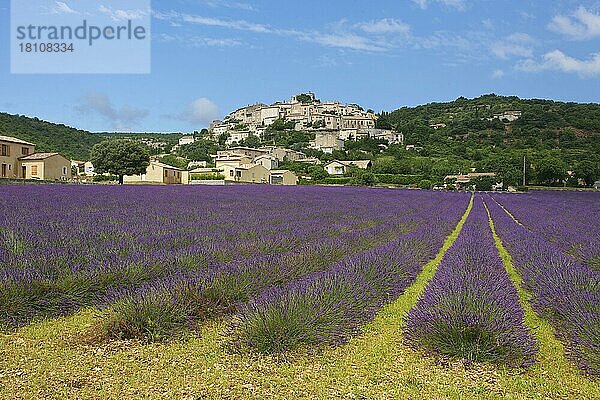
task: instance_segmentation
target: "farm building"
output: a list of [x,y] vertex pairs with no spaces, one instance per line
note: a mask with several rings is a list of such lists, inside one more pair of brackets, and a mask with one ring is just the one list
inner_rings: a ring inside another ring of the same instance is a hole
[[249,164],[243,164],[236,167],[234,171],[234,177],[236,182],[255,183],[269,183],[269,178],[270,174],[268,169],[267,169],[261,165]]
[[57,153],[36,153],[19,158],[22,176],[26,179],[55,180],[68,180],[72,178],[71,163],[68,159]]
[[254,164],[261,165],[270,170],[276,169],[278,166],[278,160],[274,156],[267,154],[256,157],[253,161]]
[[368,169],[371,165],[371,160],[364,160],[344,161],[334,160],[329,163],[325,165],[325,170],[331,175],[342,175],[348,172],[350,168],[355,167],[361,169]]
[[31,143],[12,137],[4,136],[0,135],[0,178],[23,178],[24,176],[19,158],[28,155],[33,154],[35,149],[35,145]]
[[176,167],[168,165],[155,161],[151,161],[144,174],[129,176],[125,176],[123,182],[126,184],[178,184],[187,183],[187,171],[184,171]]
[[298,177],[292,172],[288,170],[271,170],[270,180],[270,184],[275,185],[298,185]]

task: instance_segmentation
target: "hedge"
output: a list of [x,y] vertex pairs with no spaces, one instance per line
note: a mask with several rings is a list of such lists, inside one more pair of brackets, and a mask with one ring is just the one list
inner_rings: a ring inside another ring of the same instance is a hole
[[423,179],[423,175],[412,175],[390,174],[375,174],[377,179],[378,183],[384,184],[407,185],[416,184],[420,183]]

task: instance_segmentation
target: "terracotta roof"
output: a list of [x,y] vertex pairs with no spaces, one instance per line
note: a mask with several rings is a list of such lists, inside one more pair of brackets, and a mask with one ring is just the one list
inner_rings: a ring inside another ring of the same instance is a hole
[[242,169],[247,170],[258,166],[260,165],[254,164],[242,164],[238,166],[237,165],[236,169]]
[[154,161],[149,164],[152,165],[164,168],[176,170],[180,171],[184,171],[184,170],[174,166],[169,165],[159,162]]
[[31,160],[43,160],[56,155],[59,155],[59,153],[36,153],[26,156],[20,158],[20,160],[30,161]]
[[0,141],[3,141],[15,143],[28,145],[35,146],[35,144],[27,142],[23,140],[13,137],[6,136],[0,135]]
[[241,150],[247,150],[261,152],[268,152],[268,150],[264,150],[260,149],[247,147],[241,146],[235,146],[237,147],[233,147],[229,148],[230,151]]
[[344,166],[356,166],[360,168],[366,169],[371,164],[371,160],[358,160],[346,161],[334,160],[329,163],[326,165],[330,165],[334,163],[337,163]]

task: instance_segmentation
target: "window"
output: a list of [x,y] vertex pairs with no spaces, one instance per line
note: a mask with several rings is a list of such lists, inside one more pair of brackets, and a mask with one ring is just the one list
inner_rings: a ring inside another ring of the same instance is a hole
[[168,170],[165,170],[164,172],[164,176],[167,177],[168,177]]
[[1,152],[0,154],[3,156],[10,156],[10,147],[11,146],[2,144],[1,147]]
[[230,170],[230,176],[233,177],[234,175],[234,170]]
[[67,175],[67,167],[63,167],[62,174],[63,175]]
[[36,165],[32,165],[31,168],[31,175],[33,176],[37,176],[38,174],[38,166]]
[[27,147],[22,147],[22,155],[29,155],[29,148]]

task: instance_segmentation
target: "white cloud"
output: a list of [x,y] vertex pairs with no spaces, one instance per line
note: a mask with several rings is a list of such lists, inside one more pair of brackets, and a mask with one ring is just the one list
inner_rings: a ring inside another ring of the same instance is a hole
[[524,58],[532,57],[533,53],[533,45],[535,41],[532,37],[524,33],[514,33],[503,39],[495,42],[490,46],[490,50],[494,56],[503,59],[507,59],[513,56]]
[[439,31],[423,37],[412,37],[410,40],[417,49],[436,49],[440,48],[451,49],[454,51],[466,51],[472,49],[476,42],[470,38],[467,38],[461,35],[446,31]]
[[52,10],[51,13],[54,14],[79,14],[79,12],[73,9],[68,5],[64,2],[59,1],[55,1],[56,5]]
[[233,2],[221,0],[203,0],[202,3],[206,6],[214,8],[223,8],[236,9],[246,11],[256,11],[255,7],[252,4],[240,2]]
[[357,24],[358,28],[365,32],[375,34],[389,34],[398,33],[405,34],[410,31],[410,27],[408,24],[396,19],[386,18],[384,19],[376,20]]
[[542,60],[538,61],[531,59],[525,60],[517,64],[516,68],[523,71],[530,72],[536,72],[548,70],[559,71],[567,73],[575,73],[583,77],[591,77],[600,76],[600,53],[592,54],[590,60],[580,60],[567,55],[559,50],[554,50],[543,55]]
[[389,46],[383,42],[377,42],[359,35],[348,33],[326,33],[311,32],[307,33],[300,33],[300,39],[320,44],[328,47],[343,48],[354,50],[359,50],[377,52],[382,52],[388,50]]
[[205,124],[207,125],[214,120],[219,119],[219,111],[216,104],[207,98],[198,98],[190,103],[182,114],[180,114],[179,118],[193,124]]
[[185,22],[207,26],[213,26],[254,32],[261,33],[267,33],[271,32],[271,29],[265,25],[248,22],[244,20],[225,20],[216,18],[191,15],[181,14],[181,19]]
[[492,78],[495,79],[499,79],[505,76],[505,72],[499,68],[492,73]]
[[148,13],[142,10],[126,10],[118,9],[114,10],[110,8],[103,5],[99,5],[98,11],[108,15],[115,21],[121,21],[141,19],[148,15]]
[[242,45],[242,42],[236,39],[224,38],[211,38],[196,36],[187,36],[177,35],[162,33],[155,38],[161,42],[176,42],[186,46],[195,47],[233,47]]
[[[175,11],[163,12],[158,11],[153,14],[156,19],[172,23],[180,21],[188,23],[237,30],[291,37],[295,37],[296,39],[319,44],[323,46],[356,50],[378,52],[386,51],[392,47],[389,43],[383,40],[376,40],[350,32],[346,28],[343,21],[336,25],[335,31],[331,32],[292,30],[294,29],[279,29],[271,27],[267,25],[254,23],[243,20],[228,20],[204,16],[184,14]],[[388,24],[388,30],[392,26]]]
[[91,92],[84,96],[81,103],[74,108],[78,111],[83,114],[91,113],[99,115],[111,123],[111,128],[118,130],[129,130],[135,128],[148,114],[147,110],[137,108],[129,105],[125,105],[119,108],[115,107],[107,95],[99,92]]
[[466,0],[411,0],[423,10],[428,8],[430,4],[436,2],[441,4],[447,7],[453,8],[461,11],[466,9]]
[[600,14],[596,14],[583,7],[579,7],[571,16],[558,15],[553,18],[547,27],[552,31],[564,35],[576,40],[581,40],[594,38],[600,36]]

